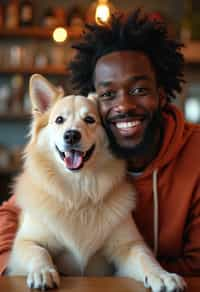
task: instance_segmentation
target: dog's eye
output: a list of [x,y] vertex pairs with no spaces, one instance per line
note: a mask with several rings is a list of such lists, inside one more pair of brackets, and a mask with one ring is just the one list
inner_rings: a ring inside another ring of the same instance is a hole
[[64,118],[62,116],[58,116],[55,121],[57,124],[62,124],[64,122]]
[[95,119],[91,116],[86,116],[84,119],[85,122],[89,124],[95,123]]

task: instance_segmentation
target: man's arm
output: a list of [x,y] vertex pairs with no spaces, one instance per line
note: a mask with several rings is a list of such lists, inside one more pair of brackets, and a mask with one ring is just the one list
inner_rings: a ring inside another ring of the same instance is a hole
[[16,207],[15,202],[15,198],[13,195],[9,200],[3,203],[0,207],[0,275],[2,274],[5,269],[6,268],[8,259],[12,245],[15,235],[17,228],[18,223],[19,209]]
[[183,240],[183,256],[179,258],[171,259],[166,259],[160,258],[159,261],[164,268],[171,272],[180,273],[184,276],[200,276],[200,180],[199,180],[193,194],[193,198],[190,207],[188,211],[188,216],[187,221],[185,226],[185,230]]

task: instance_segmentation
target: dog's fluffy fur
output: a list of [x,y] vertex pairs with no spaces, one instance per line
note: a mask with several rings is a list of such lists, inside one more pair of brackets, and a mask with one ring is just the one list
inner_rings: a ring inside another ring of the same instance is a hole
[[[63,94],[43,77],[39,75],[33,75],[30,82],[30,93],[33,109],[33,119],[30,136],[30,141],[25,150],[25,158],[23,171],[17,179],[14,189],[16,196],[17,203],[22,210],[20,224],[15,240],[9,263],[9,275],[27,275],[27,283],[29,287],[44,289],[59,285],[59,273],[66,275],[108,275],[112,273],[114,264],[116,274],[131,277],[143,282],[147,287],[151,287],[153,291],[160,291],[165,287],[167,291],[184,287],[184,282],[178,275],[168,273],[161,268],[145,244],[134,223],[131,213],[135,205],[135,194],[133,189],[125,179],[125,165],[123,161],[115,158],[109,151],[108,141],[100,121],[95,100],[96,96],[91,94],[88,98],[80,96],[68,96],[63,98]],[[66,136],[69,132],[73,136]]]

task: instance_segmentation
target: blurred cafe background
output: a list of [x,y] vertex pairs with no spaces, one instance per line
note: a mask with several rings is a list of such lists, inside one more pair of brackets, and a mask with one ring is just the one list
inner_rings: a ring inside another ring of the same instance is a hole
[[99,17],[104,23],[109,19],[109,15],[115,11],[129,11],[134,8],[143,7],[154,19],[162,19],[167,23],[169,36],[177,38],[186,43],[183,52],[186,60],[185,73],[186,84],[182,93],[175,102],[183,112],[187,120],[196,123],[200,123],[200,0],[194,0],[110,0],[47,0],[43,1],[37,0],[0,0],[0,203],[11,195],[10,185],[13,177],[20,169],[21,163],[21,152],[27,140],[27,135],[30,118],[30,106],[28,92],[28,81],[31,74],[36,73],[41,73],[57,85],[63,86],[67,94],[70,90],[70,85],[68,81],[68,74],[67,65],[74,56],[74,52],[70,45],[80,37],[85,22],[98,22]]

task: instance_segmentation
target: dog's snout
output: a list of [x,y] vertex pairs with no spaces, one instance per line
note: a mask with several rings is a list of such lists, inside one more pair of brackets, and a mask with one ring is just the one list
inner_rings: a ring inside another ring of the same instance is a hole
[[81,133],[79,131],[75,130],[69,130],[65,132],[64,137],[65,142],[70,145],[73,145],[79,142],[81,138]]

